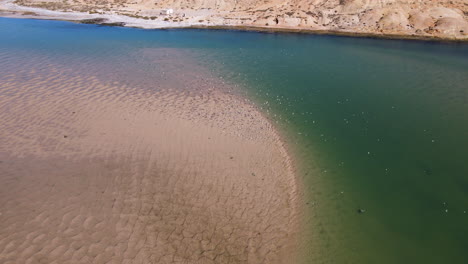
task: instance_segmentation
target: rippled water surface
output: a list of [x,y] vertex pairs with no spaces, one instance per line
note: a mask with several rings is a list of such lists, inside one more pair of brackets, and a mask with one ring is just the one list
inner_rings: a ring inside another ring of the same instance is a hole
[[151,62],[165,58],[151,56],[151,49],[162,48],[183,51],[224,79],[241,87],[239,91],[253,99],[283,132],[289,147],[297,161],[299,178],[304,181],[305,205],[308,209],[305,219],[306,230],[302,247],[305,263],[468,263],[468,45],[284,34],[267,34],[226,31],[176,30],[145,30],[81,25],[65,22],[6,19],[0,18],[0,45],[1,63],[0,74],[21,69],[32,53],[62,63],[67,63],[84,72],[103,70],[100,78],[138,84],[147,89],[164,83],[164,69]]

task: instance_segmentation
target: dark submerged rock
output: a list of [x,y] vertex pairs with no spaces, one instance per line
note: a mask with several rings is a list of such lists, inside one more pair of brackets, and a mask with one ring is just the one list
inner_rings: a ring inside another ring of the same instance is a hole
[[80,23],[85,24],[101,24],[108,20],[104,18],[94,18],[92,19],[86,19],[80,20]]
[[124,27],[125,25],[125,23],[123,22],[114,22],[110,23],[102,23],[99,25],[105,26],[109,26],[120,27]]
[[80,23],[85,24],[94,24],[104,26],[108,26],[121,27],[125,26],[125,23],[123,22],[111,22],[107,23],[108,19],[104,18],[95,18],[91,19],[88,19],[80,20]]

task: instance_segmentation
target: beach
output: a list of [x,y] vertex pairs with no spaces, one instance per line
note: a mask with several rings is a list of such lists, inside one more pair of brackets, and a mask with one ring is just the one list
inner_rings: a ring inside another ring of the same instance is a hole
[[228,85],[200,67],[194,67],[188,56],[171,49],[143,51],[152,54],[162,66],[156,75],[162,75],[156,89],[141,89],[110,79],[104,82],[97,71],[93,74],[59,64],[38,54],[21,61],[0,52],[0,114],[2,121],[0,129],[0,263],[24,263],[287,263],[295,259],[300,227],[300,193],[294,173],[294,166],[277,132],[267,119],[248,101],[229,91]]

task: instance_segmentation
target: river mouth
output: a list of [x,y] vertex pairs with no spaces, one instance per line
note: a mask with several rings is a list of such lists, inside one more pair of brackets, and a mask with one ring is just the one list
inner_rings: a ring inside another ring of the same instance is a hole
[[[97,79],[83,79],[80,86],[96,89],[98,83],[116,79],[120,81],[110,84],[125,95],[103,95],[110,100],[131,96],[142,105],[130,107],[114,105],[115,113],[106,114],[102,121],[130,117],[144,128],[149,116],[137,114],[139,106],[148,109],[160,105],[166,106],[187,97],[197,99],[186,102],[187,110],[207,102],[215,108],[206,108],[203,118],[230,126],[238,120],[257,118],[258,109],[269,121],[265,123],[250,122],[242,123],[232,136],[261,140],[264,132],[256,133],[263,123],[267,131],[275,125],[295,162],[297,182],[301,185],[295,191],[305,193],[303,200],[298,198],[298,209],[305,208],[306,214],[289,212],[293,215],[300,215],[305,227],[299,234],[300,244],[277,242],[290,248],[298,248],[304,263],[445,263],[466,263],[466,234],[468,168],[466,163],[468,126],[467,59],[467,45],[297,35],[263,34],[248,32],[191,30],[150,31],[122,28],[106,28],[62,22],[2,19],[1,29],[7,37],[0,45],[3,65],[15,66],[3,68],[2,75],[16,74],[16,82],[26,82],[37,73],[17,74],[28,65],[14,62],[18,57],[30,60],[37,54],[65,65],[70,64],[75,71],[64,71],[63,75],[42,81],[46,84],[53,84],[74,76],[78,72],[87,74],[99,73]],[[237,155],[222,154],[228,158],[220,163],[229,165],[232,160],[247,164],[243,175],[259,181],[259,186],[264,182],[253,169],[258,168],[248,160],[238,160]],[[58,142],[73,140],[75,136],[64,130],[56,133]],[[143,103],[155,93],[167,100]],[[197,111],[186,110],[183,115],[198,121]],[[189,64],[182,60],[175,64],[178,54],[192,58]],[[269,151],[251,151],[259,159]],[[95,140],[87,143],[90,150],[100,145]],[[135,144],[143,148],[154,143],[139,141]],[[206,70],[203,74],[194,72],[195,64]],[[92,134],[105,139],[101,133],[112,133],[112,129]],[[247,97],[249,107],[237,109]],[[217,106],[223,106],[225,115],[218,115]],[[13,141],[4,140],[1,145],[10,147]],[[19,144],[9,149],[24,148],[29,144]],[[167,72],[184,72],[171,78]],[[175,107],[166,113],[179,113],[180,109]],[[128,71],[136,78],[123,79]],[[180,137],[181,142],[193,142],[190,138]],[[83,122],[94,117],[89,111]],[[221,98],[215,90],[223,86]],[[140,92],[132,92],[135,85],[141,88]],[[74,110],[67,107],[65,118]],[[35,112],[34,104],[29,104],[31,113]],[[16,168],[25,162],[17,159]],[[127,159],[129,163],[146,163]],[[57,72],[63,71],[63,67],[56,67]],[[162,68],[156,63],[165,61]],[[158,89],[147,89],[154,84]],[[114,155],[113,149],[105,155]],[[89,63],[81,63],[84,57]],[[174,81],[178,89],[172,89]]]

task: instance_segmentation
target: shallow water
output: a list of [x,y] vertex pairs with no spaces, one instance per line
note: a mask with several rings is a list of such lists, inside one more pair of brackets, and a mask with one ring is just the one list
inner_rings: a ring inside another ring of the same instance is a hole
[[[318,239],[319,246],[310,250],[309,259],[321,262],[342,263],[465,263],[468,259],[468,141],[468,46],[418,42],[289,35],[255,35],[247,32],[245,38],[254,39],[256,43],[247,42],[237,54],[223,56],[243,78],[260,103],[287,127],[289,139],[297,153],[309,195],[311,239]],[[357,213],[358,208],[365,209],[364,215]]]
[[[305,183],[307,213],[303,247],[304,263],[466,263],[468,259],[468,100],[468,45],[285,34],[268,34],[227,31],[180,30],[146,30],[80,25],[66,22],[0,19],[0,52],[3,63],[29,57],[28,53],[39,54],[59,62],[81,65],[84,72],[99,68],[112,67],[103,78],[151,87],[147,80],[164,79],[164,73],[152,64],[151,49],[168,48],[188,52],[199,64],[212,69],[213,73],[242,88],[234,92],[245,94],[253,99],[286,135],[286,140],[298,162],[298,175]],[[357,212],[360,207],[366,211],[361,214]]]
[[[280,259],[295,257],[299,214],[296,201],[296,184],[290,160],[275,129],[251,103],[231,92],[234,88],[192,59],[194,52],[181,48],[168,48],[152,45],[133,49],[123,45],[113,48],[105,42],[80,54],[73,41],[65,44],[63,49],[55,48],[61,34],[44,33],[43,37],[55,42],[47,49],[8,44],[0,49],[0,211],[0,264],[30,263],[263,263],[285,263]],[[22,39],[10,37],[7,41]]]

